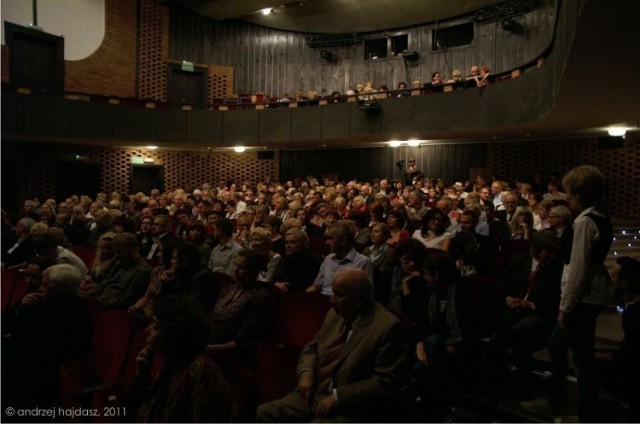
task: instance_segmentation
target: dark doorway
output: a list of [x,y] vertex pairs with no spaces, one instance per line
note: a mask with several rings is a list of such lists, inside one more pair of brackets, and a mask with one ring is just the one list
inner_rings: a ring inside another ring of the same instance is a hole
[[183,71],[179,65],[173,64],[168,64],[168,102],[180,105],[191,105],[195,108],[202,108],[206,106],[207,92],[207,69],[203,67],[195,67],[193,71]]
[[164,187],[163,166],[159,165],[135,165],[131,164],[130,183],[130,193],[135,193],[142,192],[148,195],[152,189],[157,188],[160,192],[164,192]]
[[71,195],[81,195],[86,194],[93,199],[100,190],[101,164],[100,163],[80,161],[58,161],[56,167],[56,194],[59,199],[63,199]]
[[62,95],[64,86],[64,39],[44,32],[5,22],[5,38],[9,51],[10,83],[13,85],[29,87],[44,93]]

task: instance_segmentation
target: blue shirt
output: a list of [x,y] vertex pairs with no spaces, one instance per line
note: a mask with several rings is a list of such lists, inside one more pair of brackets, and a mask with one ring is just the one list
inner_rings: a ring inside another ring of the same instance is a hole
[[353,268],[358,268],[364,270],[367,274],[370,280],[373,281],[373,268],[371,260],[367,257],[358,253],[353,247],[342,260],[337,259],[334,252],[324,259],[314,283],[316,286],[320,286],[321,294],[330,296],[333,295],[332,286],[332,282],[336,275],[344,269]]

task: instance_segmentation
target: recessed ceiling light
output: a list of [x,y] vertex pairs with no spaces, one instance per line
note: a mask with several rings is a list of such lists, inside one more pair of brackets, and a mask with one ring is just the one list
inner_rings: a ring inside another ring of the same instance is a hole
[[407,141],[408,146],[414,147],[418,147],[420,144],[420,140],[419,140],[412,139]]
[[400,141],[394,140],[393,141],[389,141],[388,143],[390,147],[397,147],[401,146],[402,143]]
[[608,130],[608,134],[611,136],[625,136],[627,129],[628,128],[622,127],[609,127]]
[[241,153],[245,152],[246,148],[247,147],[241,146],[237,146],[233,148],[236,153]]
[[260,11],[262,14],[262,15],[266,16],[272,13],[273,9],[271,8],[265,8],[260,10]]
[[158,149],[158,146],[154,145],[149,145],[145,147],[150,150],[154,150]]

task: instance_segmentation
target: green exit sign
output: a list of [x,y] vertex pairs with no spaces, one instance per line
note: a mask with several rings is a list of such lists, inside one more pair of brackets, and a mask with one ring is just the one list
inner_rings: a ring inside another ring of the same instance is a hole
[[131,157],[131,163],[134,164],[144,164],[144,160],[143,157]]
[[194,66],[193,62],[184,61],[183,59],[181,66],[182,71],[190,72],[194,72]]

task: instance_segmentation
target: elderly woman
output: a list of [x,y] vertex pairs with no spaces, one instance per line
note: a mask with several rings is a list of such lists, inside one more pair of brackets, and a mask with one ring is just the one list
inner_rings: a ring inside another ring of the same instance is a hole
[[[217,365],[204,354],[208,332],[204,309],[192,299],[181,297],[170,297],[159,301],[154,305],[152,322],[147,331],[147,345],[139,354],[136,361],[138,371],[134,389],[134,398],[138,400],[137,422],[234,422],[237,417],[237,406],[233,398],[232,391]],[[153,380],[150,372],[155,354],[161,355],[164,361],[157,377]]]
[[449,218],[442,213],[439,209],[430,209],[425,215],[422,220],[422,229],[414,231],[413,238],[423,243],[428,248],[433,248],[448,251],[452,237],[453,236],[445,231],[450,224]]
[[271,234],[266,228],[255,228],[250,235],[250,242],[251,250],[262,256],[266,265],[265,269],[261,270],[258,276],[259,281],[273,282],[276,271],[282,259],[281,255],[271,250]]
[[292,228],[285,233],[285,247],[286,255],[278,268],[274,278],[274,285],[284,293],[306,290],[311,283],[315,280],[320,267],[320,261],[308,247],[308,239],[306,233],[298,228]]

